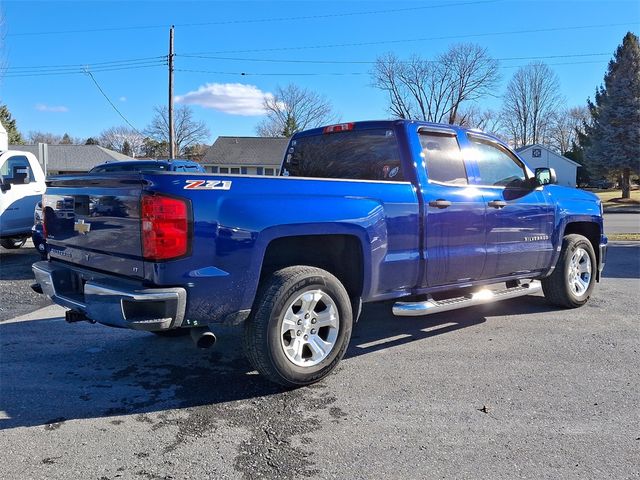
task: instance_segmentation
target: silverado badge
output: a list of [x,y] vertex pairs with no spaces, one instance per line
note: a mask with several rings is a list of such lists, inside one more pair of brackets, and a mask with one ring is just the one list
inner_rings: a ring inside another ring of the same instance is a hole
[[78,232],[83,235],[86,235],[90,230],[91,224],[89,223],[85,223],[84,219],[79,219],[81,220],[77,220],[74,224],[74,231]]

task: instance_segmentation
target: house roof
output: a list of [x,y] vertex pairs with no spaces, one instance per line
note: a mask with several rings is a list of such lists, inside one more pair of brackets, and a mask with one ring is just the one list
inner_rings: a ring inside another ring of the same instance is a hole
[[[52,171],[86,172],[95,166],[106,162],[128,160],[134,160],[133,158],[115,151],[96,145],[48,145],[48,161],[47,170]],[[38,145],[9,145],[11,150],[27,151],[38,157]]]
[[213,145],[209,148],[204,158],[201,163],[208,165],[271,166],[279,166],[282,162],[285,150],[289,142],[289,138],[251,137],[228,137],[222,136],[217,138]]
[[559,159],[561,159],[580,168],[580,164],[564,156],[559,154],[550,148],[546,146],[539,144],[533,144],[517,148],[516,151],[519,154],[534,148],[539,148],[546,151],[549,154]]

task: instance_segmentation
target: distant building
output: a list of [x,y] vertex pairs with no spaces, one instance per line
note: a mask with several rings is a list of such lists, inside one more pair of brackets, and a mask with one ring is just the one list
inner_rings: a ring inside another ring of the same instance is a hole
[[280,168],[289,139],[287,138],[251,137],[232,137],[220,136],[209,149],[201,163],[205,168],[207,172],[216,173],[259,175],[280,175]]
[[549,167],[554,169],[556,173],[558,185],[576,187],[577,169],[582,166],[574,161],[555,152],[549,148],[538,144],[522,147],[516,150],[519,156],[533,169],[541,167]]
[[[46,172],[47,175],[70,174],[77,173],[85,173],[95,166],[107,162],[129,160],[135,160],[132,158],[115,151],[96,145],[51,145],[39,144],[37,145],[10,145],[8,149],[13,150],[27,151],[35,155]],[[45,158],[46,156],[46,170],[45,167]]]

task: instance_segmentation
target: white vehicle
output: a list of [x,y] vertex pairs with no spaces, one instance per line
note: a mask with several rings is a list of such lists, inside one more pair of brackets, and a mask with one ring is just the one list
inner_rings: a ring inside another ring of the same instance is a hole
[[0,124],[0,245],[5,248],[20,248],[31,235],[31,228],[33,224],[34,209],[45,191],[45,175],[37,159],[32,153],[8,150],[7,133]]

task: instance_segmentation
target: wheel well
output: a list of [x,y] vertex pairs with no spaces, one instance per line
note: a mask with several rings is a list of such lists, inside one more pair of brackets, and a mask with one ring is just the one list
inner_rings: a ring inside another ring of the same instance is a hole
[[307,265],[321,268],[331,273],[341,281],[351,298],[358,298],[362,295],[363,281],[363,254],[361,244],[357,237],[349,235],[307,235],[303,236],[285,237],[276,239],[270,242],[266,250],[261,271],[261,280],[279,269],[295,265]]
[[579,234],[587,238],[593,246],[597,261],[599,261],[599,247],[601,234],[600,227],[598,224],[591,222],[575,222],[567,224],[563,235],[575,234]]

